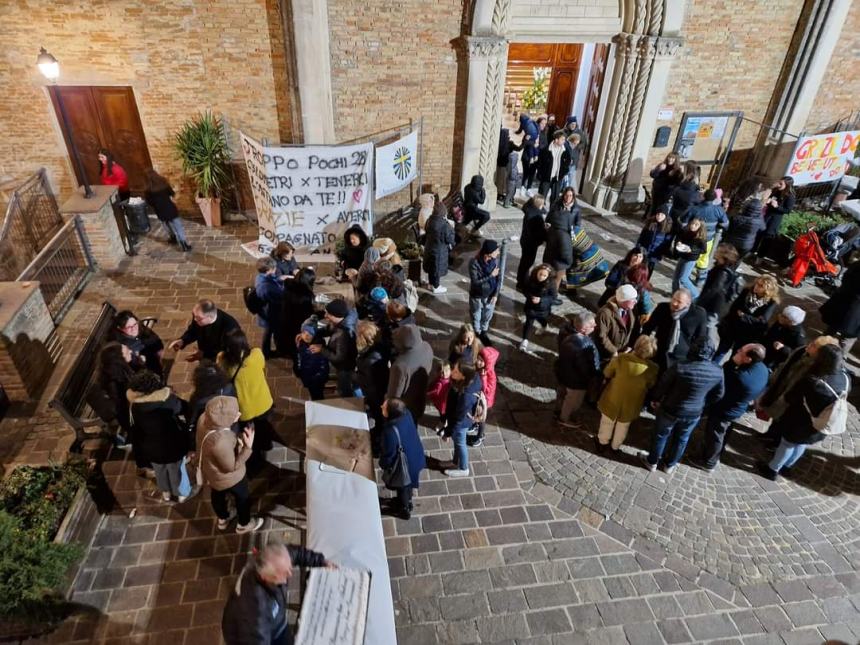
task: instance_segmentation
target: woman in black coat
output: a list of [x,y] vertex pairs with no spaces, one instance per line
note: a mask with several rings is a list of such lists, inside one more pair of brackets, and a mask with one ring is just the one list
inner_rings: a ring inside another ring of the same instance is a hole
[[827,334],[840,336],[845,353],[849,354],[860,331],[860,260],[850,265],[842,277],[841,285],[820,308],[822,320],[827,326]]
[[680,168],[680,162],[677,154],[673,152],[666,155],[664,161],[650,171],[650,177],[652,178],[651,197],[651,210],[650,215],[656,213],[658,208],[669,200],[675,188],[680,182],[683,174]]
[[543,333],[547,327],[551,309],[556,297],[556,292],[551,279],[552,269],[549,265],[541,264],[532,271],[524,288],[525,302],[524,308],[525,320],[522,332],[522,338],[519,349],[526,352],[528,345],[528,338],[535,321],[539,322],[541,326],[539,333]]
[[300,332],[303,322],[314,314],[314,297],[315,271],[308,266],[300,270],[295,279],[284,281],[280,332],[285,342],[280,344],[289,358],[295,360],[296,352],[295,338]]
[[643,249],[637,246],[628,251],[624,258],[615,263],[605,280],[605,291],[600,297],[597,303],[597,307],[600,308],[614,295],[617,288],[626,282],[627,276],[631,268],[640,264],[644,261],[645,257]]
[[763,342],[766,352],[764,363],[771,372],[787,360],[794,350],[807,344],[806,334],[803,325],[805,314],[804,310],[796,306],[787,306],[779,313],[776,320],[770,327],[765,335]]
[[764,275],[757,278],[751,287],[743,289],[719,324],[718,331],[721,339],[713,361],[719,362],[726,353],[733,349],[749,343],[761,343],[766,332],[770,320],[776,312],[779,304],[779,288],[775,278],[769,275]]
[[[125,438],[118,439],[118,444],[130,439],[131,433],[128,402],[126,392],[134,372],[131,362],[133,357],[130,348],[117,342],[108,342],[102,348],[99,358],[99,365],[98,384],[101,391],[101,397],[94,397],[90,403],[97,415],[106,422],[116,421],[119,425]],[[150,465],[142,460],[138,460],[138,468],[146,468]]]
[[149,328],[141,325],[139,319],[131,310],[124,310],[117,313],[114,318],[113,326],[108,335],[109,340],[117,342],[130,348],[132,358],[130,362],[133,371],[148,369],[163,377],[163,368],[161,360],[164,348],[163,342],[157,334]]
[[364,255],[369,243],[368,236],[360,225],[354,224],[347,229],[343,235],[343,249],[338,253],[338,257],[344,270],[353,270],[358,271],[364,261]]
[[794,207],[796,199],[793,183],[793,178],[786,176],[781,179],[772,187],[770,196],[765,203],[764,221],[766,226],[756,245],[755,252],[761,255],[766,255],[770,252],[772,243],[778,236],[782,221],[785,215],[790,212]]
[[449,265],[449,255],[455,244],[455,231],[448,223],[444,213],[444,207],[436,208],[442,204],[437,202],[430,217],[426,220],[423,262],[424,271],[428,273],[428,281],[432,288],[434,293],[444,293],[448,290],[440,285],[441,278],[447,274]]
[[153,169],[148,169],[146,173],[146,182],[145,201],[153,208],[167,235],[170,243],[178,243],[182,251],[192,251],[192,246],[188,244],[182,220],[172,199],[174,192],[168,181]]
[[[557,294],[567,269],[573,262],[573,254],[572,235],[574,227],[579,225],[581,218],[581,212],[576,203],[576,193],[572,187],[566,187],[562,192],[546,219],[546,246],[543,257],[543,263],[549,265],[556,272],[555,281],[555,289]],[[562,304],[556,299],[556,304]]]
[[486,192],[484,188],[484,178],[480,175],[474,175],[471,180],[470,184],[465,187],[463,192],[464,200],[464,216],[462,222],[464,227],[473,222],[475,222],[471,231],[472,235],[477,235],[479,230],[490,218],[490,213],[481,207],[486,199]]
[[[202,415],[209,400],[217,396],[237,396],[235,386],[227,374],[212,361],[203,359],[195,369],[192,376],[193,390],[188,406],[188,424],[189,432],[196,433],[197,420]],[[237,421],[232,428],[235,433],[239,435],[239,426]]]
[[389,353],[382,341],[382,336],[377,325],[369,320],[362,320],[357,323],[356,330],[356,345],[357,349],[356,366],[356,371],[353,376],[353,384],[355,389],[359,390],[364,398],[370,418],[374,419],[376,425],[372,434],[372,442],[377,452],[380,445],[382,421],[381,406],[387,390],[389,378]]
[[543,195],[537,194],[526,202],[522,209],[524,214],[523,218],[520,238],[521,256],[517,271],[517,288],[522,289],[536,258],[538,248],[546,242],[546,231],[544,218],[546,214],[544,207],[545,200]]
[[691,207],[701,202],[702,198],[698,184],[699,174],[699,169],[698,165],[690,161],[686,161],[683,167],[683,178],[679,183],[672,191],[672,205],[670,216],[673,221],[676,230],[680,229],[681,223],[685,218]]
[[775,480],[779,474],[786,475],[802,456],[809,445],[820,442],[827,437],[813,426],[813,418],[818,416],[840,396],[851,390],[851,379],[845,368],[842,350],[836,345],[827,345],[819,349],[808,375],[797,383],[786,395],[788,405],[785,411],[774,423],[772,429],[782,438],[770,463],[758,462],[757,466],[760,474],[770,480]]
[[414,420],[403,401],[397,398],[387,399],[381,410],[385,420],[382,432],[382,450],[379,461],[380,467],[385,471],[391,469],[399,457],[399,448],[402,447],[406,458],[410,481],[409,486],[391,487],[397,494],[396,501],[388,510],[404,520],[410,519],[413,508],[412,499],[413,491],[419,487],[420,473],[426,466],[426,459],[423,446]]
[[695,303],[707,312],[709,320],[714,323],[725,316],[731,304],[739,293],[738,286],[738,276],[736,269],[739,259],[736,249],[730,244],[720,244],[714,254],[714,266],[708,274],[701,292]]

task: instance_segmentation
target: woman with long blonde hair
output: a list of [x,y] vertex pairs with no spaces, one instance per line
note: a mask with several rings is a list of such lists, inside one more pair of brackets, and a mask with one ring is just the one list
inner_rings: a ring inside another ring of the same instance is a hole
[[718,326],[720,341],[713,361],[718,362],[731,350],[749,343],[762,343],[770,321],[776,313],[780,301],[779,286],[774,276],[766,274],[758,277],[751,285],[741,291]]

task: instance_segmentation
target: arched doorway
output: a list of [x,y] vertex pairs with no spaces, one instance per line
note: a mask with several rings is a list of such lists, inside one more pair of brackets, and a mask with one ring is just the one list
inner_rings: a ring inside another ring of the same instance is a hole
[[[682,44],[679,34],[683,19],[684,0],[596,0],[588,6],[576,5],[569,0],[556,0],[554,4],[533,5],[519,0],[476,0],[469,33],[465,38],[468,70],[468,82],[460,185],[465,185],[474,173],[492,178],[495,168],[509,42],[588,42],[609,44],[611,48],[600,94],[593,140],[590,145],[591,163],[587,169],[583,189],[584,197],[596,205],[612,209],[619,199],[634,200],[638,198],[639,185],[672,60]],[[495,205],[495,187],[487,181],[489,207]]]

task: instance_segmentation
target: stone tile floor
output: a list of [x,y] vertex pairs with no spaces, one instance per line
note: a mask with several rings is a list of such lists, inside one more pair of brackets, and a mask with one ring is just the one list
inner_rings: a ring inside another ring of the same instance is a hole
[[[416,514],[407,522],[383,519],[400,643],[736,643],[817,644],[830,637],[854,643],[860,639],[860,579],[858,575],[856,426],[840,443],[815,450],[793,481],[770,484],[749,473],[749,457],[757,457],[755,444],[741,432],[725,467],[711,478],[682,464],[673,478],[647,474],[628,457],[615,462],[593,454],[588,432],[560,432],[551,424],[553,337],[537,338],[536,353],[517,352],[519,296],[509,288],[502,296],[492,335],[501,351],[498,395],[483,448],[472,449],[472,477],[455,481],[429,470],[416,499]],[[123,453],[104,465],[118,508],[106,517],[74,586],[81,609],[45,642],[218,643],[222,603],[253,542],[251,537],[217,533],[206,494],[172,507],[155,502]],[[200,297],[212,297],[260,338],[239,294],[254,272],[239,244],[252,238],[252,226],[234,225],[215,231],[189,225],[194,254],[183,255],[154,238],[118,272],[94,278],[64,321],[61,332],[68,361],[104,299],[160,319],[155,329],[166,339],[180,335],[192,304]],[[255,500],[268,522],[254,541],[273,535],[299,541],[303,534],[302,394],[288,367],[273,361],[269,368],[283,444],[269,454],[270,467],[254,483]],[[32,419],[3,421],[3,463],[8,465],[63,456],[71,437],[53,413],[43,410]],[[467,286],[462,276],[471,251],[464,251],[446,282],[450,292],[440,299],[422,295],[420,324],[439,356],[443,356],[453,330],[465,319]],[[638,221],[592,216],[585,223],[611,260],[624,252],[638,230]],[[509,210],[488,223],[485,234],[499,238],[518,234],[518,214]],[[443,460],[451,453],[431,431],[434,415],[428,413],[422,433],[428,455]],[[812,287],[786,293],[786,300],[800,300],[811,315],[824,296]],[[190,365],[177,360],[170,381],[180,394],[189,394]],[[603,286],[587,288],[578,301],[593,304]],[[631,444],[640,446],[647,435],[647,423],[631,434]],[[663,274],[655,281],[658,292],[667,293],[669,279]],[[566,302],[556,314],[575,312],[579,304]]]

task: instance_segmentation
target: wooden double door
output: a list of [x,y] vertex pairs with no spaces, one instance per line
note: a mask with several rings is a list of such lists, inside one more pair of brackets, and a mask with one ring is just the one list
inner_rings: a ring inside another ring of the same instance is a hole
[[554,114],[558,125],[563,126],[572,109],[580,66],[583,46],[579,44],[554,43],[550,44],[528,43],[511,43],[509,46],[506,85],[507,89],[520,95],[532,84],[533,69],[537,67],[551,68],[546,114]]
[[[145,190],[145,171],[153,166],[151,161],[132,88],[121,86],[50,86],[49,91],[70,157],[73,158],[71,144],[75,144],[87,179],[90,184],[101,184],[97,154],[100,148],[111,150],[115,160],[127,171],[130,192],[141,193]],[[58,100],[61,96],[68,120],[68,129],[61,116]],[[83,182],[79,169],[72,163],[79,183]]]

